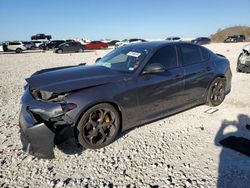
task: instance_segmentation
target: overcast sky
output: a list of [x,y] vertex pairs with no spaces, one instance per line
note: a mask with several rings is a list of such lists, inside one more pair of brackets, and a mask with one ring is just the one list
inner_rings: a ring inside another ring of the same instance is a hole
[[82,38],[95,39],[107,38],[116,39],[120,39],[133,37],[144,38],[165,38],[169,36],[193,37],[204,36],[208,36],[218,30],[216,29],[236,25],[250,25],[250,0],[206,0],[208,1],[200,0],[179,1],[173,0],[85,0],[45,0],[41,1],[27,0],[0,0],[0,41],[11,40],[30,40],[31,35],[39,33],[51,34],[54,39]]

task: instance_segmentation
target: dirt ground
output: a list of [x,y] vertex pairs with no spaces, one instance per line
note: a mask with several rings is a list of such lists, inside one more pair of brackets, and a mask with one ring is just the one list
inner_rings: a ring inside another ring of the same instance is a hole
[[87,150],[73,146],[69,142],[60,147],[55,148],[56,159],[50,160],[38,159],[27,154],[22,151],[19,137],[18,116],[20,108],[20,99],[23,93],[24,80],[36,71],[46,68],[70,65],[74,65],[85,62],[89,64],[94,63],[95,59],[107,53],[111,50],[87,51],[83,53],[67,54],[55,54],[51,52],[29,52],[20,54],[10,53],[6,54],[0,53],[0,187],[159,187],[217,187],[249,187],[250,181],[250,158],[233,150],[221,147],[218,141],[230,135],[241,136],[250,139],[250,131],[245,128],[245,124],[250,124],[250,74],[236,73],[236,66],[237,58],[242,48],[246,43],[216,43],[205,46],[215,52],[225,55],[230,61],[233,76],[232,81],[232,90],[220,107],[212,108],[204,105],[140,127],[128,132],[112,144],[105,148],[97,150]]

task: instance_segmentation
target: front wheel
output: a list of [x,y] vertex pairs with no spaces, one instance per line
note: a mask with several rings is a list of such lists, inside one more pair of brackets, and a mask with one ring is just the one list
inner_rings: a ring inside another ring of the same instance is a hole
[[217,78],[211,83],[211,84],[208,91],[207,100],[207,104],[210,106],[217,106],[221,104],[224,101],[225,97],[226,79],[224,78],[219,78],[221,77]]
[[95,149],[101,148],[106,146],[113,142],[116,138],[119,132],[120,128],[121,121],[120,120],[120,116],[117,110],[112,105],[105,103],[101,104],[99,104],[94,106],[88,110],[84,113],[79,122],[77,126],[77,134],[78,140],[81,145],[86,148]]

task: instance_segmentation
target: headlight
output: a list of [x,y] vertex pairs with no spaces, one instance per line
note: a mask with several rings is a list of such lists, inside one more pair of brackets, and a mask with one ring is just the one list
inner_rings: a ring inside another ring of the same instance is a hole
[[41,98],[41,99],[45,100],[49,100],[53,95],[55,93],[51,92],[45,91],[40,90]]
[[241,65],[242,63],[243,65],[246,64],[247,58],[248,57],[244,54],[242,55],[241,55],[239,59]]

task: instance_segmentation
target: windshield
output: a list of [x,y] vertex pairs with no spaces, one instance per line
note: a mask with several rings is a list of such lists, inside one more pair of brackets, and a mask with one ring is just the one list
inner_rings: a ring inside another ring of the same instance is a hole
[[137,69],[139,65],[149,53],[150,50],[148,49],[137,48],[125,47],[121,47],[109,53],[98,61],[97,60],[96,65],[100,66],[104,66],[111,69],[119,71],[127,72],[131,72]]

